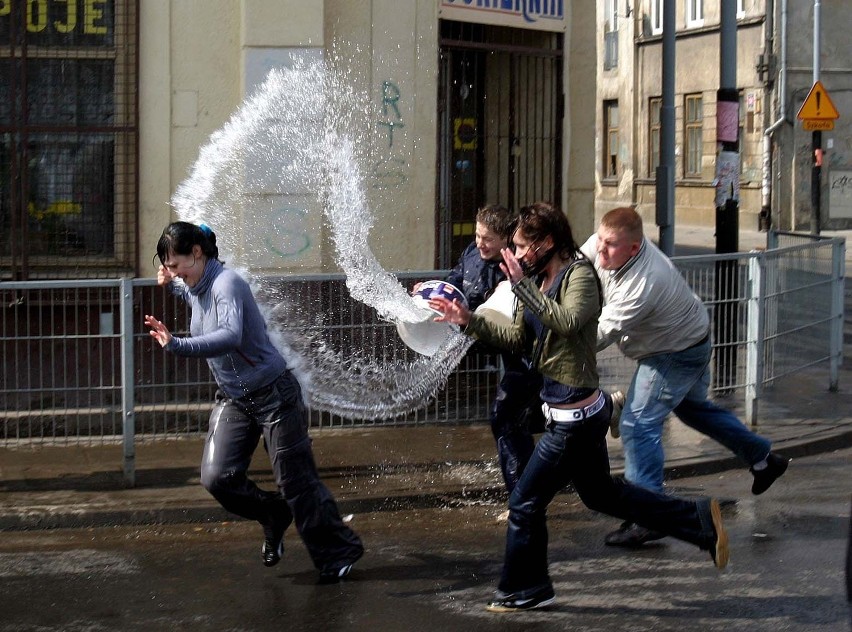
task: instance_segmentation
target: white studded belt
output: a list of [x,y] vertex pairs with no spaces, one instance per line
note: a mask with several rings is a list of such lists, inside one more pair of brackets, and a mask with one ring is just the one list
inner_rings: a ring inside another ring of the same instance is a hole
[[546,403],[542,404],[542,410],[547,421],[558,422],[573,422],[580,421],[597,413],[603,408],[606,401],[605,396],[601,390],[598,398],[590,405],[580,408],[567,409],[559,408],[553,408]]

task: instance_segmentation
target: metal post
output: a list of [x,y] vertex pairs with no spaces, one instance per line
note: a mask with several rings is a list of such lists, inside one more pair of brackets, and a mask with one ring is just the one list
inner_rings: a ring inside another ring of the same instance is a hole
[[[720,87],[717,93],[717,113],[716,208],[716,254],[734,253],[738,251],[739,213],[738,205],[740,160],[738,139],[739,127],[739,92],[736,86],[737,34],[735,2],[721,2],[720,55]],[[738,329],[738,264],[736,260],[726,259],[716,263],[715,292],[717,300],[714,335],[717,344],[716,363],[716,387],[724,389],[736,384]]]
[[675,220],[674,197],[675,133],[675,109],[674,104],[675,82],[676,11],[675,0],[663,0],[662,85],[660,155],[660,164],[656,172],[657,183],[656,222],[659,227],[659,248],[670,257],[674,254],[674,228]]
[[768,232],[772,224],[772,184],[771,180],[772,166],[772,124],[773,110],[770,99],[775,80],[773,75],[774,65],[774,43],[775,39],[774,0],[766,0],[765,7],[764,40],[763,51],[759,58],[760,62],[758,72],[763,86],[765,98],[765,105],[763,109],[763,122],[764,134],[762,138],[761,207],[758,218],[758,230]]
[[123,468],[125,485],[129,487],[135,487],[135,388],[133,341],[133,288],[132,279],[122,278],[119,285],[120,299],[120,329],[121,363],[122,410],[123,430]]
[[747,320],[747,347],[745,397],[745,420],[748,425],[756,426],[759,413],[759,402],[761,397],[764,372],[765,301],[766,291],[766,278],[764,273],[766,253],[758,253],[749,260],[749,290]]

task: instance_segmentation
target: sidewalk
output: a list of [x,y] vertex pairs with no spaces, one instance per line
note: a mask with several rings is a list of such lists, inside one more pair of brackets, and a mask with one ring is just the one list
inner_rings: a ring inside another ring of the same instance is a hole
[[[204,440],[193,438],[142,442],[137,447],[137,485],[133,488],[123,487],[121,446],[8,448],[0,449],[0,530],[233,520],[199,484],[198,468]],[[491,433],[486,425],[464,426],[446,424],[416,427],[379,427],[313,430],[315,455],[322,478],[335,496],[344,514],[417,506],[434,506],[489,501],[496,505],[495,516],[505,501]],[[841,391],[829,394],[826,381],[797,378],[793,384],[780,386],[762,401],[762,420],[756,430],[773,441],[773,449],[791,458],[852,445],[852,371],[841,374]],[[722,447],[674,419],[669,421],[666,435],[667,479],[739,468],[749,486],[747,469]],[[251,474],[262,488],[274,489],[267,457],[260,447],[252,463]],[[610,458],[614,474],[623,472],[623,456],[620,442],[609,438]],[[795,462],[786,475],[795,477]]]
[[[203,445],[202,437],[140,442],[136,446],[136,487],[126,488],[123,482],[121,445],[0,448],[0,530],[80,527],[233,520],[200,485],[198,471]],[[450,506],[461,503],[492,501],[495,515],[503,509],[505,498],[490,430],[486,425],[435,425],[415,427],[373,427],[313,430],[314,450],[321,477],[338,500],[342,514],[369,512],[407,506]],[[852,372],[849,361],[841,371],[839,392],[828,393],[828,372],[817,368],[778,384],[761,398],[757,432],[772,440],[774,450],[793,458],[852,445]],[[672,418],[665,434],[667,478],[737,469],[744,478],[743,489],[750,487],[750,477],[745,466],[719,445]],[[678,245],[707,248],[712,242],[712,229],[679,228]],[[266,490],[274,487],[266,454],[259,447],[249,473]],[[623,455],[620,441],[609,439],[610,459],[614,474],[623,472]],[[741,233],[740,248],[746,250],[766,242],[764,234]],[[796,476],[795,461],[785,476]]]

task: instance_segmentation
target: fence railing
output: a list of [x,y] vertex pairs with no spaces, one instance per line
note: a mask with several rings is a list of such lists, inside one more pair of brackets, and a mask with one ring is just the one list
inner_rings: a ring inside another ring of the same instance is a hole
[[[15,282],[0,283],[0,446],[35,444],[124,443],[126,478],[133,481],[135,442],[204,433],[216,386],[203,360],[179,358],[153,347],[143,323],[144,314],[161,315],[175,333],[188,331],[189,314],[185,305],[150,279],[118,279]],[[677,257],[673,260],[708,308],[714,324],[714,391],[743,398],[745,422],[758,424],[761,390],[783,377],[818,366],[828,367],[828,389],[836,389],[842,354],[843,300],[845,240],[792,233],[769,233],[767,250],[736,254]],[[378,363],[409,363],[417,356],[399,340],[394,325],[378,320],[373,310],[349,298],[343,275],[309,275],[264,280],[264,286],[287,298],[297,312],[320,311],[323,317],[311,325],[334,348],[368,350]],[[486,421],[500,373],[499,355],[473,351],[464,358],[437,396],[412,413],[387,419],[345,419],[320,410],[310,410],[312,426],[321,428],[357,425],[420,424],[441,422],[470,423]],[[603,388],[627,388],[634,364],[612,347],[599,354],[599,368]],[[409,287],[419,280],[443,277],[444,270],[396,275]]]

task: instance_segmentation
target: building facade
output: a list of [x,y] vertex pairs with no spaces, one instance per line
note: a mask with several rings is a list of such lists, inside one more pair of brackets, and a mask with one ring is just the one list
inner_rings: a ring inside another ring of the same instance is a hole
[[[739,227],[808,230],[815,215],[811,183],[813,161],[812,135],[795,116],[813,84],[814,1],[806,0],[602,0],[598,17],[598,96],[596,162],[596,211],[598,216],[618,205],[635,205],[647,222],[654,223],[656,203],[656,171],[660,158],[664,2],[675,2],[675,220],[680,223],[713,226],[716,221],[717,137],[717,95],[720,85],[720,41],[721,1],[736,3],[736,86],[739,92],[738,126],[739,169],[737,190],[733,192],[739,207]],[[845,185],[849,177],[850,139],[852,107],[848,93],[852,80],[846,31],[852,23],[852,7],[841,1],[821,2],[821,80],[840,113],[833,130],[822,133],[821,148],[825,150],[818,186],[821,193],[818,211],[821,229],[850,227]]]
[[[151,259],[162,228],[176,217],[168,202],[212,134],[223,126],[274,66],[287,66],[301,56],[343,59],[352,88],[370,96],[372,119],[363,121],[370,164],[363,174],[375,217],[370,244],[386,270],[425,269],[450,266],[473,235],[473,218],[478,207],[497,202],[513,208],[543,198],[564,207],[580,236],[594,229],[594,167],[584,151],[594,144],[595,94],[595,3],[591,0],[360,0],[6,0],[0,8],[0,279],[150,276],[157,272]],[[320,216],[305,211],[293,227],[309,246],[297,252],[278,247],[257,266],[278,273],[335,271],[334,249]],[[257,233],[278,217],[275,208],[263,215],[248,209],[242,225],[213,228]]]

